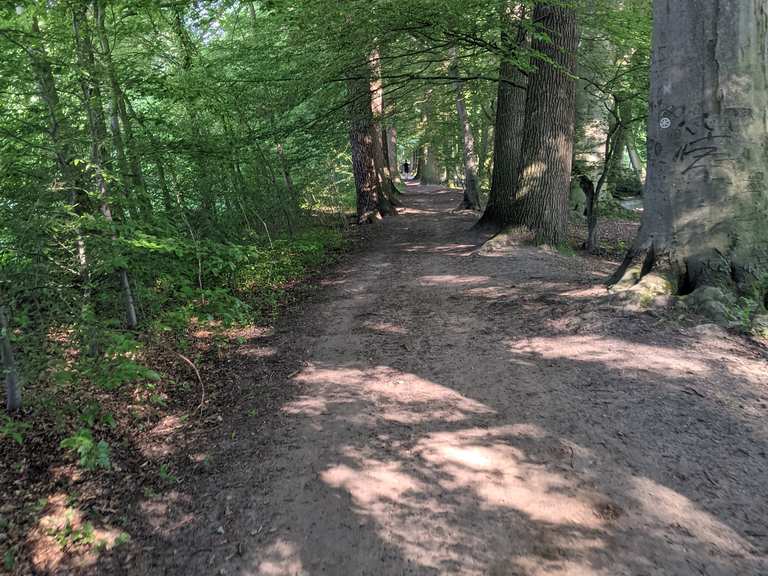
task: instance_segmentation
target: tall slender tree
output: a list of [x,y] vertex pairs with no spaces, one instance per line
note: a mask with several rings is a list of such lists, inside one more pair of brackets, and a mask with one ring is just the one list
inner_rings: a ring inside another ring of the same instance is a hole
[[464,95],[464,85],[460,78],[458,59],[458,52],[454,47],[452,54],[451,74],[454,79],[454,87],[456,94],[456,107],[462,138],[464,173],[464,188],[462,201],[460,207],[465,209],[480,210],[478,174],[478,158],[476,153],[474,136],[468,115]]
[[[114,242],[117,238],[113,223],[113,214],[108,181],[108,174],[110,170],[110,155],[98,72],[95,63],[91,29],[88,22],[88,4],[78,4],[73,7],[72,18],[75,39],[79,81],[82,92],[82,103],[87,116],[91,143],[90,159],[94,169],[93,174],[98,192],[100,213],[111,229],[110,234]],[[123,297],[126,323],[128,327],[135,328],[139,323],[131,284],[127,268],[121,265],[116,269]]]

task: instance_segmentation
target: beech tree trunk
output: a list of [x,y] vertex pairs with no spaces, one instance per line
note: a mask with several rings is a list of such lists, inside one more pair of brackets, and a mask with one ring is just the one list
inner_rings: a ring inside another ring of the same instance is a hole
[[544,30],[551,40],[535,39],[532,43],[532,50],[543,53],[549,59],[537,61],[537,70],[529,80],[526,102],[526,112],[516,197],[510,224],[525,226],[534,232],[537,242],[557,245],[567,241],[568,199],[570,186],[574,130],[575,100],[575,83],[574,78],[577,41],[576,15],[574,9],[566,6],[536,5],[532,19]]
[[[106,174],[109,170],[109,152],[107,146],[107,135],[100,89],[94,59],[94,55],[90,29],[87,23],[87,4],[80,4],[73,8],[73,26],[76,43],[76,53],[79,70],[79,81],[83,96],[83,105],[87,116],[91,141],[91,156],[100,204],[99,209],[105,220],[112,225],[113,219]],[[117,270],[121,290],[123,295],[126,323],[129,328],[135,328],[138,324],[136,309],[128,273],[124,267]],[[111,238],[116,239],[114,230]]]
[[462,135],[464,174],[464,190],[462,202],[459,208],[474,210],[480,210],[478,182],[478,158],[476,153],[474,136],[467,112],[463,92],[464,88],[459,76],[458,54],[455,48],[453,52],[452,74],[455,79],[454,84],[456,95],[456,104],[457,114]]
[[15,412],[21,408],[21,385],[11,343],[9,322],[5,308],[0,305],[0,366],[4,372],[6,393],[6,408],[9,413]]
[[111,93],[111,116],[110,120],[113,142],[126,192],[130,203],[140,208],[146,218],[151,218],[152,208],[148,197],[142,169],[131,124],[128,116],[125,98],[114,64],[105,23],[104,7],[101,0],[94,0],[94,6],[96,25],[102,53],[101,57],[104,62],[109,81]]
[[627,144],[627,150],[632,167],[641,183],[645,185],[646,173],[644,163],[640,157],[634,142],[629,138]]
[[516,16],[510,12],[510,8],[504,8],[501,15],[502,21],[501,44],[505,52],[500,63],[495,122],[490,193],[483,215],[474,227],[500,230],[511,219],[513,202],[515,195],[525,116],[526,90],[520,87],[527,85],[527,77],[516,67],[511,58],[516,48],[525,45],[527,33],[522,23],[526,16],[525,5],[519,7]]
[[683,295],[702,288],[718,287],[726,297],[735,293],[756,296],[764,303],[765,279],[768,268],[768,190],[765,183],[768,172],[766,112],[768,108],[768,14],[765,0],[713,0],[705,3],[692,0],[655,0],[648,140],[648,167],[643,218],[637,239],[612,281],[618,281],[636,258],[643,258],[643,266],[634,281],[649,271],[660,257],[667,258],[678,281],[676,290]]
[[[82,171],[74,162],[76,157],[70,146],[71,138],[71,127],[62,114],[55,80],[41,34],[37,17],[33,15],[32,24],[33,36],[38,46],[29,51],[41,98],[45,102],[48,113],[48,132],[56,159],[57,166],[61,174],[64,189],[75,214],[81,216],[89,210],[89,202],[85,187],[85,176]],[[76,233],[77,261],[80,279],[83,289],[85,302],[89,300],[90,281],[87,254],[84,240],[79,228]]]

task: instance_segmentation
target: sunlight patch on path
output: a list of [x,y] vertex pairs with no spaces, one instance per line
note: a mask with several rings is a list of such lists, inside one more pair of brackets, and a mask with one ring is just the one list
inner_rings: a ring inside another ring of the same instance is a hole
[[462,395],[453,390],[412,374],[385,367],[377,367],[365,370],[357,368],[323,368],[310,366],[295,377],[297,381],[311,386],[309,394],[301,396],[284,408],[286,412],[296,414],[303,412],[317,414],[326,411],[331,404],[353,404],[362,400],[376,406],[375,412],[350,414],[348,419],[361,423],[367,421],[374,426],[377,419],[406,424],[412,424],[433,420],[447,422],[461,421],[473,415],[488,414],[494,412],[483,404]]

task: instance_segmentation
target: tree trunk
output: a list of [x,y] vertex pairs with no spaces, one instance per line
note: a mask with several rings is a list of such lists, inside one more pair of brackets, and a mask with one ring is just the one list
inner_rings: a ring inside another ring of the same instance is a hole
[[418,164],[418,172],[420,184],[425,185],[439,185],[441,182],[441,171],[432,143],[424,143],[421,147]]
[[94,8],[98,35],[102,52],[101,56],[105,64],[111,92],[111,130],[115,149],[126,192],[131,204],[138,206],[146,219],[150,219],[152,214],[152,207],[147,194],[145,182],[138,154],[132,128],[128,115],[124,96],[114,64],[105,23],[104,7],[101,0],[94,0]]
[[[76,157],[70,146],[71,136],[71,129],[61,111],[57,87],[42,39],[37,17],[33,16],[32,23],[33,36],[40,46],[29,51],[41,98],[45,102],[48,113],[49,125],[48,135],[51,141],[63,184],[74,213],[80,216],[88,212],[90,203],[85,188],[85,176],[82,171],[74,162]],[[77,264],[85,301],[89,300],[90,283],[88,261],[85,243],[79,227],[76,232]]]
[[387,155],[389,168],[393,183],[400,184],[402,181],[400,177],[399,165],[397,153],[397,131],[395,126],[392,125],[385,128],[385,136]]
[[21,387],[10,338],[10,330],[9,323],[6,311],[4,307],[0,305],[0,356],[1,364],[5,376],[6,398],[6,408],[9,413],[15,412],[21,408]]
[[[350,121],[349,134],[356,193],[357,217],[359,223],[371,222],[379,216],[387,213],[388,209],[382,209],[382,201],[387,202],[382,197],[375,155],[375,141],[380,141],[379,133],[374,131],[369,80],[365,77],[348,79],[348,88],[350,103]],[[367,71],[367,66],[361,67]]]
[[636,242],[612,280],[619,280],[636,257],[643,258],[644,264],[632,282],[650,270],[661,256],[669,260],[680,295],[715,286],[725,299],[736,293],[751,296],[764,306],[768,263],[768,235],[766,228],[768,209],[766,142],[768,138],[765,116],[768,105],[768,17],[765,0],[715,0],[708,2],[655,0],[648,139],[648,167],[643,218]]
[[504,1],[501,16],[502,25],[501,38],[501,45],[504,52],[500,63],[494,135],[490,194],[483,215],[474,227],[499,230],[511,219],[513,202],[515,197],[523,134],[525,115],[526,90],[519,87],[527,85],[527,77],[517,68],[512,59],[515,50],[525,44],[527,35],[523,21],[526,17],[525,6],[520,6],[515,16]]
[[[112,210],[109,199],[109,189],[106,176],[109,170],[106,129],[100,89],[94,61],[90,30],[87,24],[87,4],[75,5],[73,12],[73,26],[76,43],[76,53],[79,70],[79,81],[83,95],[83,105],[87,116],[91,141],[91,162],[94,167],[95,177],[99,193],[100,211],[105,220],[112,225],[113,221]],[[126,316],[126,323],[129,328],[135,328],[138,324],[137,315],[131,286],[127,270],[119,267],[117,271],[124,302],[124,308]],[[116,241],[116,235],[113,228],[112,237]]]
[[458,55],[455,48],[453,52],[452,74],[455,79],[454,86],[456,93],[456,106],[460,127],[462,133],[464,176],[464,190],[462,202],[459,208],[474,210],[480,210],[478,183],[478,160],[475,148],[474,136],[467,112],[463,91],[463,84],[459,76]]
[[385,158],[384,151],[384,142],[381,136],[382,132],[383,102],[383,92],[381,76],[381,61],[378,49],[374,49],[369,56],[368,63],[370,70],[370,99],[372,118],[372,131],[375,136],[373,142],[374,158],[381,192],[380,207],[385,215],[396,215],[397,213],[393,206],[400,204],[395,195],[389,165]]
[[577,40],[576,14],[573,8],[559,6],[537,5],[533,14],[533,20],[540,25],[550,38],[551,43],[539,38],[532,41],[532,49],[545,55],[550,60],[537,62],[537,70],[529,80],[526,102],[526,113],[516,199],[511,224],[525,226],[534,232],[537,242],[558,245],[567,240],[568,198],[570,186],[574,129],[575,99],[575,86],[574,77]]
[[631,165],[642,185],[644,185],[646,177],[645,165],[640,157],[634,142],[632,138],[629,138],[626,145]]
[[419,147],[418,152],[417,173],[420,184],[425,185],[439,185],[441,182],[441,171],[436,152],[437,147],[431,140],[433,110],[432,95],[432,91],[428,90],[423,104],[421,110],[421,124],[424,129],[424,133],[422,137],[422,142]]
[[620,94],[615,97],[615,119],[617,125],[614,131],[613,142],[613,152],[610,162],[608,172],[608,190],[612,195],[616,195],[617,186],[622,178],[624,151],[628,144],[629,128],[629,124],[632,119],[631,103],[626,94]]
[[486,174],[486,165],[488,157],[489,144],[492,129],[492,125],[489,121],[484,121],[480,133],[480,143],[478,155],[478,185],[481,187]]
[[579,176],[579,184],[586,197],[585,214],[587,222],[587,237],[583,248],[590,253],[594,253],[598,247],[597,228],[598,216],[597,212],[598,198],[598,193],[591,179],[586,175],[583,174]]

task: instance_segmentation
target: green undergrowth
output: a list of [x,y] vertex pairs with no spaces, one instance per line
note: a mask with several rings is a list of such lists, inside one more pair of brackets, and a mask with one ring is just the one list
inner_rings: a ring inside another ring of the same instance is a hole
[[201,360],[196,334],[206,333],[214,345],[232,341],[231,332],[245,327],[272,325],[288,302],[293,288],[333,263],[348,244],[341,227],[314,226],[280,238],[259,237],[244,241],[186,241],[157,234],[137,233],[122,241],[122,256],[131,268],[136,302],[142,320],[136,331],[123,328],[114,291],[94,289],[88,302],[69,294],[68,323],[57,323],[24,293],[16,294],[11,338],[24,384],[25,409],[22,415],[0,419],[0,441],[11,451],[11,445],[23,446],[35,430],[34,422],[45,421],[51,449],[85,471],[108,470],[113,466],[112,442],[120,442],[127,422],[144,411],[159,413],[176,402],[175,395],[184,396],[196,382],[180,382],[160,359],[163,351],[189,358],[195,365]]

